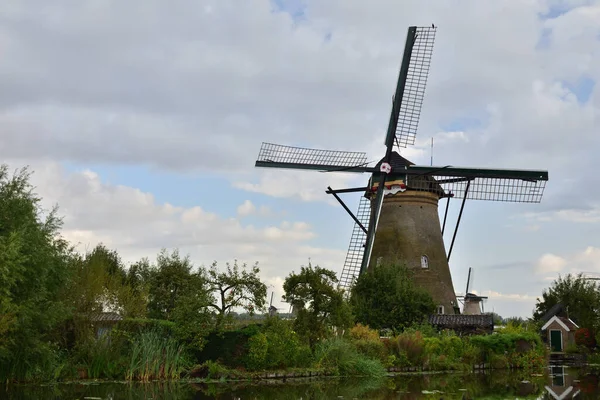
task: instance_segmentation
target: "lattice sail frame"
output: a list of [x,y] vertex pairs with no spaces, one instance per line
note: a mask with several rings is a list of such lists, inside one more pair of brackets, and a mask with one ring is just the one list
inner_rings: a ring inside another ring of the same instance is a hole
[[[424,175],[417,175],[407,174],[406,179],[406,186],[408,190],[419,190],[436,192],[442,197],[450,197],[460,199],[465,198],[469,200],[476,200],[523,203],[540,203],[548,178],[547,173],[543,171],[506,170],[501,172],[508,176],[493,175],[498,170],[479,170],[479,177],[476,170],[469,176],[453,175],[453,169],[447,169],[443,175],[430,174]],[[517,174],[531,175],[528,177],[522,177]],[[465,169],[457,169],[458,172]],[[507,174],[514,174],[514,177]]]
[[[348,290],[350,289],[359,275],[364,252],[364,246],[367,235],[356,222],[354,225],[347,253],[340,277],[338,287]],[[356,217],[368,231],[371,209],[371,204],[369,199],[361,195]]]
[[366,152],[357,152],[330,150],[299,147],[289,146],[263,142],[261,146],[256,164],[256,166],[268,166],[307,169],[314,169],[337,170],[367,165],[367,157]]
[[409,145],[414,145],[428,77],[432,56],[436,32],[437,28],[433,26],[428,27],[416,27],[416,35],[410,58],[410,62],[402,99],[400,106],[398,121],[395,132],[395,144],[400,147],[406,147]]

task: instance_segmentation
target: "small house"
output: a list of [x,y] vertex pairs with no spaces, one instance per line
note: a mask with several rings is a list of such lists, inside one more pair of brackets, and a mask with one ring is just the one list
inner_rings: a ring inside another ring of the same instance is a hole
[[93,327],[97,338],[99,339],[111,330],[117,323],[123,319],[120,315],[114,312],[100,312],[96,313],[92,313],[89,317],[91,323]]
[[435,314],[429,316],[428,322],[438,330],[453,330],[459,335],[482,334],[488,334],[493,332],[494,326],[493,316],[489,314],[470,315],[460,314]]
[[545,334],[545,340],[550,346],[552,352],[564,352],[567,346],[575,344],[575,332],[579,327],[570,318],[558,315],[554,315],[543,325],[541,329]]

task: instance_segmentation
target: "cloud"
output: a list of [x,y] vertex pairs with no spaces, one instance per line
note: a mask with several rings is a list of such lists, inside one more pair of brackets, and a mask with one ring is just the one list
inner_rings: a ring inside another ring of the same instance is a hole
[[[585,249],[560,255],[550,254],[544,254],[538,261],[536,272],[540,274],[555,273],[567,274],[570,273],[576,275],[580,273],[589,273],[596,274],[600,273],[600,247],[588,246]],[[557,278],[556,274],[553,279]]]
[[[407,26],[436,24],[439,28],[415,146],[399,152],[416,163],[429,164],[431,136],[435,138],[434,164],[480,167],[549,169],[550,177],[543,202],[523,219],[536,233],[515,230],[514,246],[498,249],[497,264],[508,264],[513,260],[535,260],[527,277],[535,280],[562,267],[556,258],[567,260],[561,271],[597,265],[577,249],[581,229],[592,230],[600,215],[597,155],[599,151],[600,79],[600,2],[582,1],[438,2],[433,5],[419,0],[391,3],[385,0],[328,2],[303,0],[301,8],[277,8],[268,0],[209,0],[194,5],[182,0],[167,3],[155,0],[89,2],[8,0],[0,12],[0,48],[4,57],[0,67],[0,158],[34,161],[39,192],[51,202],[58,201],[65,216],[65,234],[86,246],[100,240],[118,247],[130,259],[151,254],[160,246],[180,247],[201,262],[239,258],[263,261],[267,279],[280,277],[309,258],[334,269],[342,265],[345,248],[340,250],[327,224],[309,212],[299,222],[287,214],[297,201],[337,203],[324,190],[365,185],[367,175],[257,169],[253,165],[262,141],[301,146],[367,152],[370,162],[380,160]],[[103,166],[145,167],[152,171],[214,175],[251,194],[252,202],[230,210],[199,203],[186,207],[174,206],[180,193],[153,193],[131,186],[107,184],[102,173]],[[261,228],[225,215],[270,217]],[[548,243],[550,225],[559,220],[562,243]],[[465,266],[488,259],[477,249],[463,258]],[[484,231],[471,231],[472,238],[486,234],[496,244],[498,231],[483,227]],[[499,291],[504,281],[498,278],[490,289]],[[74,165],[85,167],[77,173],[65,172]],[[559,245],[566,254],[556,254]]]
[[258,181],[253,182],[235,181],[232,185],[236,188],[245,190],[250,192],[259,193],[278,198],[288,198],[297,199],[303,201],[323,201],[333,205],[339,204],[331,196],[325,193],[328,186],[336,189],[360,186],[365,186],[369,177],[367,174],[345,173],[336,172],[324,173],[317,171],[299,171],[287,170],[285,171],[266,171],[261,173]]
[[[224,218],[213,212],[199,206],[177,207],[170,204],[157,202],[153,195],[132,187],[106,183],[92,170],[69,172],[56,163],[44,162],[31,163],[33,173],[31,181],[43,198],[43,207],[48,210],[55,204],[59,204],[59,213],[64,219],[63,236],[74,244],[81,251],[89,250],[101,242],[117,250],[126,262],[133,262],[143,257],[153,258],[163,248],[179,248],[183,254],[190,254],[196,265],[209,265],[214,259],[222,263],[235,259],[250,263],[258,260],[262,270],[261,277],[269,282],[277,282],[295,268],[306,263],[309,258],[328,268],[336,270],[344,260],[345,252],[314,246],[311,241],[317,236],[311,225],[303,221],[286,220],[260,228],[247,224],[235,218]],[[24,163],[12,160],[9,165],[12,169],[21,167]]]
[[529,303],[536,300],[535,299],[538,297],[525,294],[509,293],[503,293],[495,291],[489,290],[485,290],[487,291],[482,291],[479,295],[483,296],[487,296],[491,300],[509,300],[515,302],[527,302]]
[[539,260],[536,269],[537,273],[561,272],[567,264],[567,260],[563,258],[553,254],[544,254]]
[[250,215],[256,212],[256,208],[253,203],[249,200],[245,200],[237,209],[237,214],[242,217]]

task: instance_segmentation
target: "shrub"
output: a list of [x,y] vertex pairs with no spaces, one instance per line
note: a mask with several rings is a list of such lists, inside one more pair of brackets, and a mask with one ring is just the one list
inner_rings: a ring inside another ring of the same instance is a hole
[[246,368],[250,370],[257,370],[264,369],[266,365],[267,354],[268,350],[268,343],[267,336],[262,333],[258,333],[248,339],[247,346],[247,352],[244,359]]
[[156,332],[162,336],[172,336],[175,328],[175,323],[171,321],[157,319],[135,318],[128,318],[120,321],[116,324],[115,329],[133,334],[134,336],[146,331],[152,331]]
[[[302,343],[300,337],[292,328],[292,322],[275,317],[269,319],[265,325],[263,331],[266,336],[268,343],[266,368],[286,368],[298,366],[307,366],[306,350],[310,355],[310,349],[307,344]],[[310,363],[310,357],[307,362]]]
[[123,352],[121,347],[117,345],[118,341],[110,340],[109,335],[105,335],[98,339],[92,338],[82,341],[75,346],[73,353],[72,360],[82,371],[87,378],[96,379],[104,378],[113,379],[122,377],[125,371],[125,360],[122,356]]
[[342,376],[350,376],[355,375],[377,377],[385,376],[386,371],[382,364],[377,360],[370,359],[363,355],[357,352],[350,342],[339,338],[332,338],[321,341],[316,345],[315,353],[316,367],[328,370],[333,371]]
[[585,347],[588,349],[593,349],[596,345],[596,341],[595,337],[592,333],[589,328],[578,328],[575,333],[575,341],[576,345]]
[[404,332],[395,338],[397,355],[401,357],[404,353],[412,366],[422,365],[425,344],[421,332],[417,331],[415,332]]
[[246,353],[247,349],[247,343],[249,338],[260,332],[260,327],[254,324],[242,329],[232,331],[218,332],[212,332],[206,337],[207,344],[203,347],[202,351],[197,354],[197,358],[202,361],[212,360],[217,361],[226,366],[232,368],[239,366],[241,361]]
[[352,342],[358,352],[363,355],[369,358],[378,360],[385,364],[388,354],[385,346],[383,342],[378,339],[376,340],[366,340],[363,339]]
[[353,340],[379,341],[379,334],[377,330],[372,329],[365,325],[359,323],[351,328],[349,332],[349,337]]

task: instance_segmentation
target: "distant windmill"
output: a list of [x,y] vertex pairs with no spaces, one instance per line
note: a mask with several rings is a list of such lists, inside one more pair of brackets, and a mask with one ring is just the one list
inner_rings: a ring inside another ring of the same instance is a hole
[[[341,172],[371,173],[368,186],[334,190],[330,186],[326,192],[334,196],[355,222],[347,255],[340,278],[340,286],[349,289],[357,277],[380,260],[405,265],[414,271],[414,282],[431,294],[438,307],[438,312],[453,314],[458,310],[448,262],[453,248],[466,199],[539,203],[549,174],[544,171],[467,168],[415,165],[392,149],[414,145],[433,48],[436,26],[426,27],[409,26],[400,72],[392,102],[392,108],[384,143],[386,147],[383,157],[374,167],[369,167],[366,153],[293,147],[268,143],[262,144],[255,166],[262,167]],[[443,238],[450,198],[463,198],[448,253],[445,248]],[[337,194],[350,192],[364,192],[355,216]],[[438,200],[448,198],[442,225],[438,213]]]
[[272,305],[273,300],[273,296],[274,292],[273,291],[271,297],[270,301],[270,305],[268,309],[268,313],[270,317],[272,317],[276,315],[278,309]]
[[479,296],[475,294],[470,291],[473,280],[473,272],[471,267],[469,267],[466,289],[464,296],[457,296],[456,295],[457,299],[463,298],[463,314],[470,315],[478,315],[483,314],[484,311],[483,302],[489,298],[486,296]]

